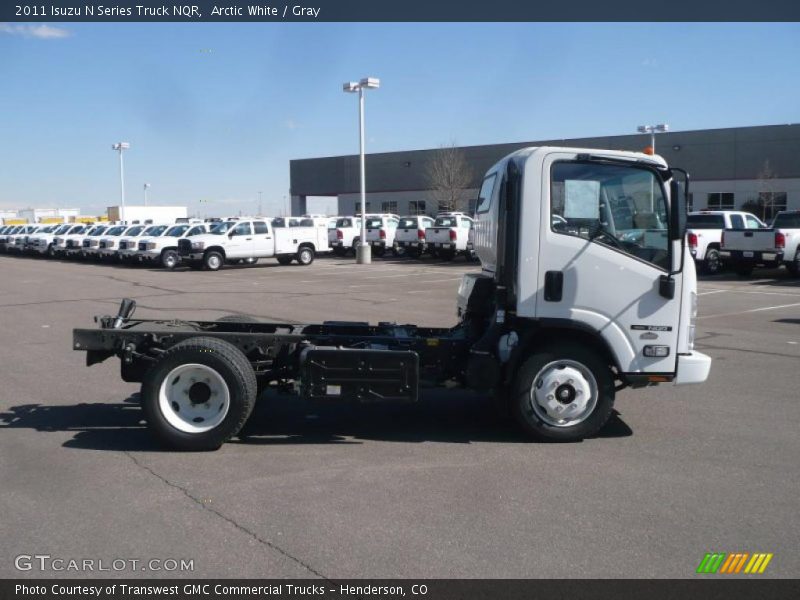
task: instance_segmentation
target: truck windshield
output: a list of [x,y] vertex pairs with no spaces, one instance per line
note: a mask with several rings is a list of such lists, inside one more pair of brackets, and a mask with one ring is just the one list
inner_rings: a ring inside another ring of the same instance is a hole
[[183,235],[188,229],[190,225],[180,225],[169,228],[166,232],[165,236],[175,237],[179,237]]
[[701,214],[699,215],[688,215],[687,220],[687,229],[725,229],[724,216],[720,214]]
[[116,227],[113,227],[109,229],[106,233],[106,235],[111,236],[118,236],[122,234],[125,230],[127,226],[120,226]]
[[435,221],[435,226],[440,227],[457,227],[457,219],[454,217],[437,217]]
[[366,227],[369,228],[381,228],[382,226],[382,219],[380,218],[371,218],[367,219]]
[[93,229],[88,232],[87,236],[95,236],[103,234],[106,230],[107,228],[103,226],[101,226]]
[[410,228],[417,228],[417,218],[403,218],[399,224],[399,228],[405,229]]
[[352,221],[354,220],[347,218],[340,218],[335,222],[336,227],[341,228],[348,228],[352,226]]
[[152,236],[160,236],[164,232],[167,227],[166,225],[160,225],[156,226],[152,226],[148,228],[144,231],[143,235]]
[[[597,162],[563,161],[553,164],[551,176],[551,229],[557,233],[582,238],[588,242],[604,245],[666,270],[670,268],[667,222],[667,207],[661,182],[654,172],[646,168]],[[583,251],[580,243],[574,250]]]
[[775,216],[772,226],[776,228],[800,228],[800,212],[793,213],[787,212],[782,212]]
[[128,229],[125,233],[125,235],[130,236],[138,236],[144,230],[144,226],[136,226]]
[[85,226],[76,226],[69,230],[68,235],[74,234],[79,234],[84,232],[86,228]]
[[65,225],[67,226],[62,226],[55,230],[54,234],[57,235],[61,235],[65,233],[70,229],[70,225]]

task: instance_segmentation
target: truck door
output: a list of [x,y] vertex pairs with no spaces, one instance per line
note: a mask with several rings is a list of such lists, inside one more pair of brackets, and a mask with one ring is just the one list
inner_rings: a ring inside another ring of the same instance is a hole
[[243,258],[252,256],[254,248],[253,246],[254,242],[251,223],[249,221],[237,224],[228,234],[228,242],[225,246],[226,256],[232,258]]
[[[520,294],[520,306],[530,303],[539,319],[559,319],[563,323],[590,329],[601,334],[619,360],[622,372],[674,373],[676,362],[682,278],[679,273],[675,278],[675,293],[672,299],[661,296],[659,288],[660,277],[667,274],[675,263],[672,254],[676,245],[669,242],[666,194],[660,175],[654,170],[633,162],[591,159],[579,160],[574,153],[550,153],[543,160],[538,250],[539,270],[535,301]],[[525,238],[524,214],[519,237]]]
[[253,221],[254,235],[254,252],[257,257],[270,257],[275,255],[275,241],[274,236],[267,223],[263,221]]

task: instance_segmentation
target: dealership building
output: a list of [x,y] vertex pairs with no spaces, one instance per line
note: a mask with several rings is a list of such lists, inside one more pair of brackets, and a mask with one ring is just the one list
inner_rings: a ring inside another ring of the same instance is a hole
[[[769,219],[777,210],[800,209],[800,124],[790,124],[659,133],[656,137],[656,150],[669,164],[686,169],[692,176],[690,207],[695,210],[748,208]],[[429,149],[371,154],[366,155],[367,212],[436,215],[441,194],[434,191],[430,171],[440,149]],[[338,215],[353,215],[359,200],[359,155],[343,156],[292,160],[289,164],[293,215],[307,214],[307,198],[322,196],[338,198]],[[473,206],[483,174],[496,162],[513,151],[530,146],[560,146],[640,151],[650,144],[649,135],[635,134],[604,137],[531,141],[458,148],[471,183],[462,192],[460,203],[465,211]]]

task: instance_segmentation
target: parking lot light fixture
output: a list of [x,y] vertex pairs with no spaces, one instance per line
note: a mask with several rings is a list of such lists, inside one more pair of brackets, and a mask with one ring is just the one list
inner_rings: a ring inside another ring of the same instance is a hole
[[669,131],[669,125],[665,123],[660,124],[652,125],[641,125],[636,128],[639,133],[646,133],[650,134],[650,146],[654,155],[656,151],[655,136],[656,133],[665,133]]
[[125,201],[124,178],[123,155],[124,151],[130,148],[130,143],[126,142],[119,142],[112,145],[112,150],[119,152],[120,193],[120,213],[119,217],[121,221],[125,221]]
[[365,138],[364,115],[364,89],[378,89],[380,85],[380,79],[372,77],[366,77],[357,82],[347,82],[343,84],[343,91],[349,93],[359,93],[359,146],[360,182],[361,226],[360,242],[356,249],[357,264],[371,264],[371,249],[366,240],[366,201],[365,178]]

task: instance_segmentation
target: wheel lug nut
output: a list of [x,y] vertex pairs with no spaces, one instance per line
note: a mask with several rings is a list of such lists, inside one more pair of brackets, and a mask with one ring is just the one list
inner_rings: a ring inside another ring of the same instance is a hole
[[554,396],[552,394],[547,396],[547,399],[551,401],[554,400]]

